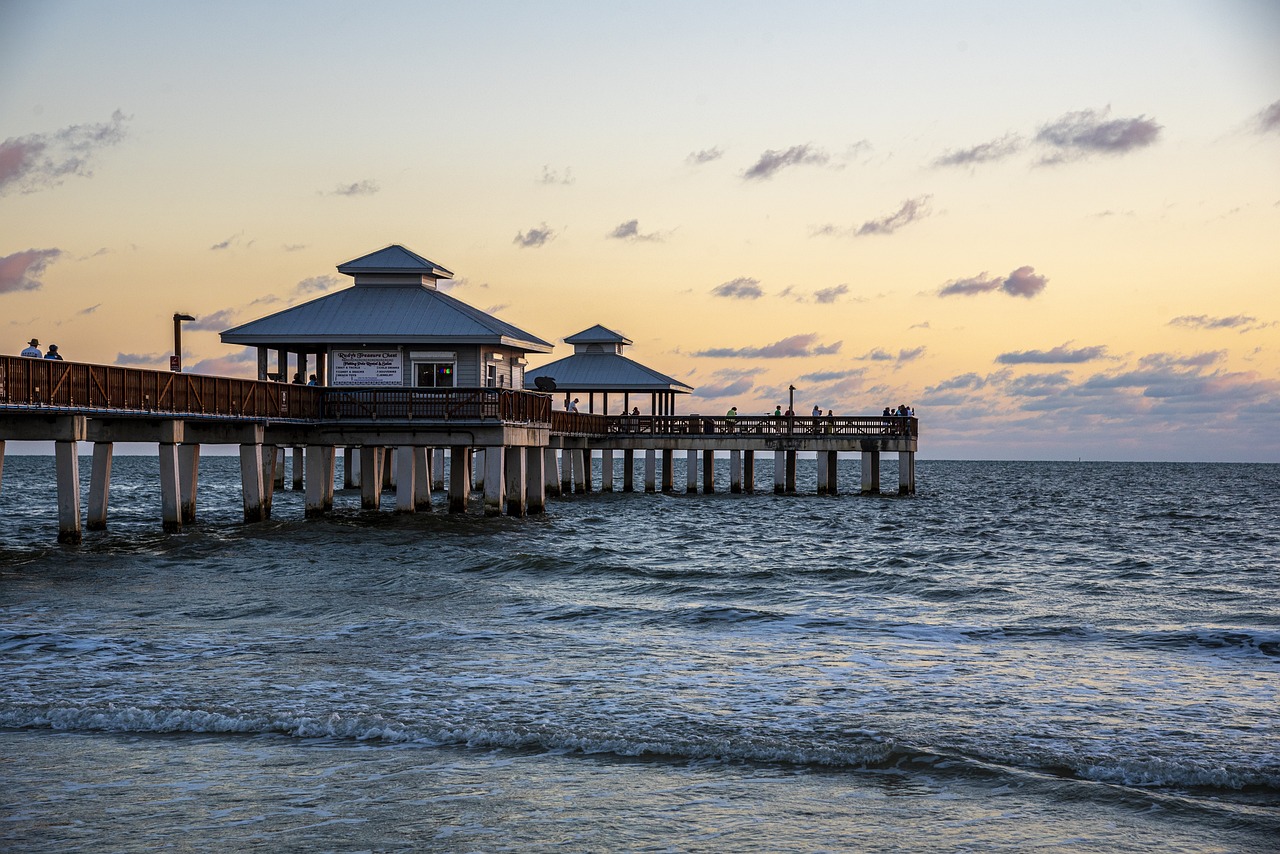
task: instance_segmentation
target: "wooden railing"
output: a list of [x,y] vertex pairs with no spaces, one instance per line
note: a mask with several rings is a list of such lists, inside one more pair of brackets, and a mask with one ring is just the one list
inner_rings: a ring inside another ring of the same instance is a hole
[[19,408],[89,411],[107,410],[132,413],[312,420],[320,417],[321,388],[233,378],[0,355],[0,405]]
[[347,389],[327,388],[323,390],[322,418],[333,420],[389,419],[394,420],[496,420],[545,424],[551,421],[551,401],[547,395],[515,390],[481,388],[429,389]]
[[[918,436],[918,421],[915,417],[893,416],[742,416],[737,417],[688,415],[664,416],[624,416],[585,416],[606,420],[606,433],[626,435],[702,435],[717,434],[743,437],[777,435],[791,436],[820,435],[851,437]],[[572,414],[556,412],[556,416]]]

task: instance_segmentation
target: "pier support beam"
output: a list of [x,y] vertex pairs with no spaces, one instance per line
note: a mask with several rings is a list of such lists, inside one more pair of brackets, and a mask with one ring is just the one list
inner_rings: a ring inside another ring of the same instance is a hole
[[360,446],[360,472],[361,506],[363,510],[378,510],[380,506],[381,495],[383,480],[383,466],[384,456],[382,446]]
[[744,489],[747,494],[754,494],[755,490],[755,469],[754,465],[755,461],[754,450],[745,450],[743,453],[743,469]]
[[829,468],[827,464],[827,458],[830,452],[826,451],[818,451],[816,454],[815,466],[816,470],[816,486],[818,495],[827,495],[829,490]]
[[635,484],[634,469],[635,463],[634,450],[626,448],[623,452],[623,492],[628,493],[634,492]]
[[572,494],[573,488],[575,453],[571,448],[561,448],[560,457],[560,494]]
[[107,525],[110,480],[113,457],[113,442],[95,442],[93,449],[90,488],[88,499],[88,511],[87,526],[89,530],[105,530]]
[[181,520],[183,524],[192,523],[196,521],[200,448],[198,443],[184,443],[178,447],[179,460],[179,479],[181,503]]
[[263,507],[264,475],[263,465],[264,455],[263,446],[259,444],[241,444],[240,449],[240,464],[245,523],[262,522],[265,518]]
[[786,451],[786,494],[794,494],[797,492],[797,452],[793,450]]
[[785,470],[786,466],[786,452],[778,450],[774,452],[774,494],[784,494],[786,486]]
[[703,493],[707,495],[714,494],[715,490],[714,480],[715,466],[715,451],[709,449],[702,452],[703,472]]
[[698,452],[695,450],[688,450],[686,454],[686,493],[692,494],[697,492]]
[[880,494],[880,451],[861,451],[861,469],[860,490],[861,494]]
[[549,450],[536,447],[530,447],[526,450],[526,498],[527,512],[532,515],[545,513],[546,493],[547,476],[545,470],[545,463],[548,458]]
[[262,469],[261,507],[263,519],[271,519],[273,495],[277,477],[277,467],[282,465],[282,458],[275,446],[267,445],[260,445],[262,457],[261,465]]
[[5,440],[0,438],[0,489],[2,489],[4,460],[5,452]]
[[575,490],[580,493],[590,492],[588,485],[591,478],[590,465],[591,459],[589,450],[579,449],[571,449],[567,451],[573,460],[573,478]]
[[914,495],[916,491],[915,480],[915,452],[907,451],[900,451],[898,455],[899,459],[898,465],[899,473],[899,487],[898,491],[900,495]]
[[79,470],[77,441],[55,441],[55,463],[57,479],[59,543],[77,544],[82,541]]
[[543,456],[543,468],[544,494],[555,496],[560,496],[562,492],[558,463],[558,458],[556,450],[552,448],[547,448],[542,450]]
[[471,477],[469,469],[471,454],[471,448],[455,446],[450,448],[450,486],[448,495],[449,513],[465,513],[469,502]]
[[160,465],[162,516],[163,530],[167,533],[176,533],[181,531],[182,523],[182,485],[179,461],[179,444],[183,438],[183,422],[177,421],[162,422],[160,440],[158,448]]
[[731,493],[739,494],[743,491],[742,478],[742,463],[741,450],[730,450],[730,489]]
[[301,492],[304,488],[304,473],[305,467],[304,460],[305,446],[294,446],[292,450],[292,490]]
[[381,487],[382,491],[392,491],[395,487],[395,478],[394,449],[389,447],[384,447],[380,449],[381,453],[379,464],[379,470],[381,473]]
[[394,457],[396,469],[396,496],[395,509],[397,513],[416,513],[416,478],[415,453],[417,449],[412,446],[400,446],[395,449]]
[[486,516],[502,515],[504,495],[504,447],[492,447],[484,450],[482,457],[485,469],[483,481],[484,512]]
[[612,448],[603,448],[601,451],[601,491],[606,492],[614,492],[614,453]]
[[661,488],[663,493],[674,493],[674,450],[669,448],[662,451],[662,484]]
[[505,475],[505,499],[507,515],[521,518],[527,514],[526,448],[517,446],[503,448]]
[[416,511],[432,512],[432,449],[427,447],[416,447],[412,450],[414,474],[414,482],[413,499]]
[[644,489],[646,493],[653,493],[657,491],[657,461],[655,449],[646,449],[645,454],[644,483]]
[[432,488],[439,491],[445,491],[445,450],[441,448],[434,449],[432,464]]
[[344,489],[355,488],[358,484],[358,480],[355,461],[356,453],[353,447],[348,446],[343,449],[344,468],[343,485]]
[[273,467],[273,483],[275,488],[282,490],[284,489],[285,470],[285,450],[283,447],[273,448],[275,456]]
[[[332,446],[308,445],[305,450],[306,459],[305,468],[306,475],[304,481],[305,497],[304,514],[305,518],[315,518],[323,516],[331,507],[333,480],[333,473],[330,465],[326,465],[326,458],[332,461],[335,457],[335,450]],[[328,475],[327,484],[325,478],[326,471]]]
[[487,453],[485,448],[475,449],[473,456],[473,469],[474,473],[473,488],[478,492],[483,494],[486,486],[487,464]]
[[830,451],[828,457],[827,463],[828,481],[828,494],[834,496],[839,495],[838,482],[838,451]]

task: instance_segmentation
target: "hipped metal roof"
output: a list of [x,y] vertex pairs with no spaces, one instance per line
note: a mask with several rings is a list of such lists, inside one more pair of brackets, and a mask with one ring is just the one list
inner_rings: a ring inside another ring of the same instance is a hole
[[397,344],[438,346],[461,344],[501,345],[530,352],[550,352],[554,345],[435,289],[435,279],[452,277],[448,270],[400,246],[391,246],[338,266],[340,272],[357,277],[353,286],[221,332],[222,343],[262,346],[356,344]]
[[525,373],[525,388],[532,390],[536,389],[535,378],[544,376],[554,379],[557,391],[571,392],[576,391],[588,392],[601,391],[634,392],[657,391],[681,393],[692,393],[693,387],[614,352],[585,352],[574,354],[535,369],[530,367]]

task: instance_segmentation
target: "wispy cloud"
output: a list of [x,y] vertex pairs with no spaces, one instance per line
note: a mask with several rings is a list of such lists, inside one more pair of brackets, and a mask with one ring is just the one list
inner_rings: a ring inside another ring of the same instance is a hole
[[561,172],[552,168],[548,165],[544,165],[542,173],[537,183],[544,185],[571,185],[576,181],[573,176],[571,167],[567,167]]
[[1023,266],[1014,270],[1006,277],[992,277],[985,273],[972,277],[953,280],[942,286],[938,292],[939,297],[972,295],[1000,290],[1008,295],[1032,298],[1040,294],[1046,288],[1048,281],[1047,277],[1037,274],[1032,266]]
[[786,358],[833,354],[839,352],[843,342],[839,341],[826,345],[817,343],[819,336],[815,333],[793,335],[771,344],[758,347],[730,348],[713,348],[692,353],[698,357],[755,358]]
[[213,312],[200,315],[195,321],[187,322],[184,328],[194,331],[220,331],[235,325],[234,318],[236,310],[231,308],[227,308]]
[[168,358],[171,354],[162,352],[152,353],[129,353],[119,352],[112,364],[124,366],[148,366],[158,364],[163,362],[167,363]]
[[814,293],[814,298],[817,303],[822,304],[830,304],[835,302],[850,291],[848,284],[839,284],[830,287],[818,289]]
[[712,147],[712,148],[696,151],[689,154],[686,159],[687,165],[699,165],[717,160],[723,157],[724,151],[718,147]]
[[926,351],[925,345],[914,348],[902,348],[896,354],[877,347],[855,358],[861,361],[890,362],[904,363],[913,361],[921,357]]
[[1243,333],[1275,325],[1275,323],[1260,322],[1257,317],[1246,315],[1218,316],[1197,315],[1185,315],[1172,318],[1167,325],[1200,330],[1235,330]]
[[234,234],[224,240],[210,246],[210,251],[220,251],[228,249],[234,244],[238,243],[243,232]]
[[92,161],[100,150],[117,144],[125,137],[125,123],[130,119],[117,109],[106,123],[72,125],[54,132],[6,139],[0,146],[0,196],[14,190],[27,193],[58,185],[68,176],[90,177]]
[[1158,140],[1162,126],[1146,116],[1110,119],[1110,107],[1102,110],[1086,110],[1070,112],[1041,127],[1035,137],[1036,144],[1049,148],[1050,152],[1041,158],[1041,164],[1052,164],[1077,160],[1094,154],[1119,155],[1152,145]]
[[646,233],[640,232],[637,218],[620,224],[607,235],[608,238],[637,242],[660,242],[664,239],[662,234],[657,232]]
[[294,289],[295,294],[302,295],[321,292],[329,290],[340,284],[341,280],[335,276],[326,274],[306,278],[298,282]]
[[519,232],[512,242],[523,248],[532,248],[541,247],[555,238],[556,234],[544,221],[540,226],[531,228],[526,232]]
[[194,363],[191,367],[186,369],[190,373],[221,376],[253,376],[256,372],[257,351],[256,347],[248,347],[226,355],[209,358]]
[[826,165],[830,160],[830,154],[809,144],[804,144],[791,147],[785,150],[767,150],[761,154],[757,161],[743,173],[744,180],[767,180],[783,169],[798,165]]
[[999,138],[967,148],[948,151],[934,161],[934,167],[966,166],[1003,160],[1021,151],[1025,145],[1024,140],[1017,134],[1007,134]]
[[764,292],[758,279],[747,277],[739,277],[722,283],[711,290],[711,294],[719,297],[739,299],[759,299]]
[[0,258],[0,293],[6,293],[39,289],[43,284],[40,279],[48,265],[61,257],[64,253],[59,249],[28,249]]
[[366,179],[355,183],[339,185],[334,190],[330,191],[329,195],[350,197],[377,194],[380,190],[380,186],[377,181],[370,179]]
[[930,194],[917,197],[905,200],[897,210],[890,214],[864,222],[860,225],[844,228],[829,224],[817,227],[811,231],[814,236],[844,236],[852,238],[879,235],[891,235],[900,229],[929,215]]
[[287,244],[282,246],[283,251],[290,252],[300,251],[307,248],[307,244]]
[[1274,102],[1257,114],[1255,118],[1255,127],[1259,133],[1263,133],[1280,132],[1280,100]]
[[995,361],[1002,364],[1075,364],[1098,360],[1106,357],[1106,347],[1100,345],[1070,349],[1069,342],[1047,350],[1012,351],[1000,354]]
[[104,303],[100,303],[84,308],[77,312],[78,315],[90,315],[94,313]]
[[510,307],[510,303],[499,303],[488,306],[484,312],[491,315],[495,315],[504,310]]
[[711,376],[711,380],[700,382],[697,387],[693,397],[704,399],[719,399],[746,395],[754,389],[756,372],[747,370],[723,369],[714,372]]

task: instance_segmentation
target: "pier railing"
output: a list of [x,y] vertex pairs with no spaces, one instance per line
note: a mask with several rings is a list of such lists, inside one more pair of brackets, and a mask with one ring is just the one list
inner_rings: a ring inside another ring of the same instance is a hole
[[495,419],[504,421],[546,424],[552,421],[551,399],[546,395],[515,390],[479,388],[429,389],[347,389],[325,388],[323,392],[322,418],[333,420],[476,420]]
[[755,435],[824,435],[849,437],[918,436],[918,421],[915,417],[895,416],[743,416],[736,417],[689,415],[661,416],[586,416],[606,420],[606,433],[626,435],[699,435],[718,434],[748,438]]
[[279,383],[14,356],[0,356],[0,405],[20,409],[76,411],[115,411],[124,414],[160,414],[310,420],[320,417],[321,388]]

